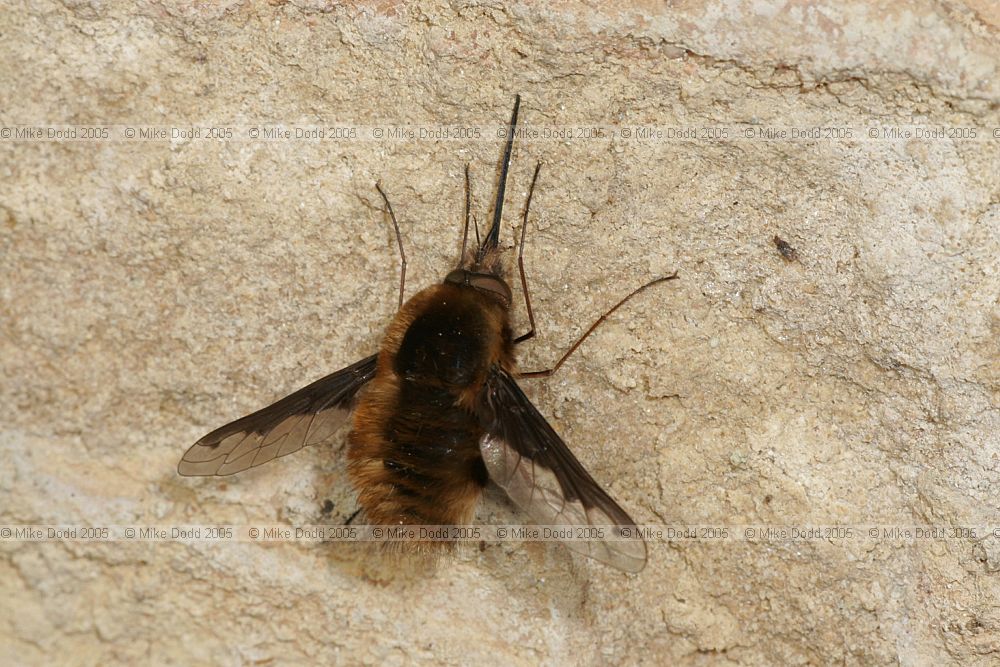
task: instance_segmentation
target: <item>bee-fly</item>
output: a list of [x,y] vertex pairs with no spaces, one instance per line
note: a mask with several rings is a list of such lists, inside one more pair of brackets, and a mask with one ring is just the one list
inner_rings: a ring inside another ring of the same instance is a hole
[[[517,373],[514,346],[533,337],[535,330],[523,265],[524,238],[531,199],[541,164],[536,167],[525,206],[518,265],[531,330],[514,338],[510,320],[512,297],[499,245],[503,201],[520,100],[517,96],[510,122],[490,229],[466,254],[469,222],[469,174],[466,166],[465,232],[460,263],[441,283],[424,289],[404,303],[405,253],[402,262],[399,308],[377,353],[319,380],[265,408],[207,434],[186,452],[177,468],[181,475],[228,475],[327,440],[353,411],[353,428],[349,436],[348,471],[366,521],[378,524],[460,524],[469,521],[482,490],[491,479],[539,525],[604,526],[606,539],[566,542],[570,548],[628,572],[640,571],[646,562],[646,548],[641,538],[621,539],[635,524],[626,512],[596,483],[518,386],[515,377],[542,377],[552,374],[603,320],[635,294],[656,283],[676,277],[659,278],[635,290],[602,316],[550,370]],[[402,255],[398,224],[385,193],[377,185],[393,223]]]

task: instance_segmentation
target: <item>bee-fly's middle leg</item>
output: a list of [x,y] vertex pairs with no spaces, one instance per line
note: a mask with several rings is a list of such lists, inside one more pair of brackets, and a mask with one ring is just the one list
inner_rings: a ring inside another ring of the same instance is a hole
[[553,375],[593,332],[613,313],[633,297],[656,284],[679,278],[676,272],[668,276],[657,278],[635,289],[608,310],[588,328],[586,332],[576,340],[573,344],[551,368],[535,371],[523,372],[518,375],[522,378],[544,378]]
[[375,186],[385,203],[393,225],[400,254],[401,263],[398,308],[402,306],[404,293],[407,261],[401,238],[400,229],[392,208],[387,196],[381,187],[380,183],[376,182]]
[[[573,344],[551,368],[535,371],[522,372],[518,375],[523,378],[541,378],[548,377],[555,373],[597,327],[606,320],[609,316],[633,297],[655,284],[679,278],[676,272],[671,275],[655,279],[639,287],[627,295],[595,321],[585,333],[576,340]],[[540,161],[536,166],[526,201],[523,216],[522,228],[518,254],[518,265],[521,283],[530,327],[529,331],[514,339],[515,344],[524,342],[534,337],[536,333],[536,329],[524,267],[523,254],[530,205],[536,183],[541,166]]]

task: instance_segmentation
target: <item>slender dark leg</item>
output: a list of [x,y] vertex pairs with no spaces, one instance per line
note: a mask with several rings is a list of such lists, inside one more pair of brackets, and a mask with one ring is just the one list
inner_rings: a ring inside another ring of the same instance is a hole
[[521,378],[541,378],[548,377],[555,373],[578,347],[584,342],[591,333],[613,313],[633,297],[654,285],[678,278],[677,272],[669,276],[658,278],[645,284],[634,290],[607,311],[595,322],[589,328],[550,369],[520,373]]
[[519,251],[518,254],[518,265],[522,290],[524,297],[530,328],[528,332],[514,339],[514,343],[517,344],[528,340],[534,337],[536,330],[524,268],[523,255],[530,205],[537,179],[542,164],[540,161],[536,166],[524,209]]
[[385,203],[393,224],[401,258],[401,268],[398,307],[402,307],[404,293],[406,269],[407,263],[405,253],[402,242],[399,226],[390,203],[386,195],[378,182],[374,185],[382,197]]
[[350,525],[356,517],[360,514],[362,508],[358,508],[355,512],[350,515],[344,523],[345,526]]
[[[459,263],[464,262],[467,245],[470,217],[470,204],[471,198],[470,177],[469,164],[466,163],[464,172],[465,178],[465,196],[464,225],[462,247]],[[477,231],[477,245],[478,243],[478,229]]]

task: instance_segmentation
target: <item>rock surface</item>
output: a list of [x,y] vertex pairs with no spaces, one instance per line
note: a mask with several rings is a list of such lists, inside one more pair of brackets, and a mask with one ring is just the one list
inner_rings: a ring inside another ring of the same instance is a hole
[[[388,562],[340,544],[0,542],[0,658],[4,663],[325,664],[995,664],[1000,653],[998,465],[1000,438],[1000,17],[996,2],[744,2],[549,3],[347,2],[197,3],[33,2],[0,13],[0,125],[245,127],[500,126],[517,91],[527,125],[614,129],[615,137],[518,142],[507,195],[514,227],[535,162],[543,161],[526,258],[541,335],[521,351],[525,369],[549,365],[608,305],[648,277],[678,270],[682,279],[643,295],[611,318],[553,379],[530,384],[528,392],[592,473],[641,523],[674,526],[936,526],[949,532],[941,539],[655,540],[646,570],[628,577],[544,542],[463,548],[432,566]],[[409,293],[440,279],[456,258],[462,209],[462,168],[471,162],[475,210],[485,219],[500,148],[499,140],[252,140],[232,139],[0,141],[0,525],[336,524],[355,509],[342,464],[343,439],[227,479],[182,480],[173,469],[186,447],[205,432],[373,351],[396,303],[395,242],[372,184],[381,179],[403,224]],[[626,139],[621,129],[694,128],[695,138]],[[764,138],[766,128],[819,128],[840,134],[816,139]],[[889,137],[892,127],[944,128],[945,137]],[[492,493],[481,506],[482,522],[509,515]]]

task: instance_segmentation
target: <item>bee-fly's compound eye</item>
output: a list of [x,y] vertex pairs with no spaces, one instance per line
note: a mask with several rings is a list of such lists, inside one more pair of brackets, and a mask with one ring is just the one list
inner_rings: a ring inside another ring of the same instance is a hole
[[512,292],[507,284],[494,276],[478,274],[472,274],[469,279],[469,284],[477,290],[483,291],[499,297],[505,307],[509,307],[512,299]]
[[462,269],[456,269],[449,273],[445,279],[446,283],[471,287],[475,289],[500,299],[505,308],[509,308],[512,300],[512,293],[508,285],[500,278],[494,275],[474,272]]

